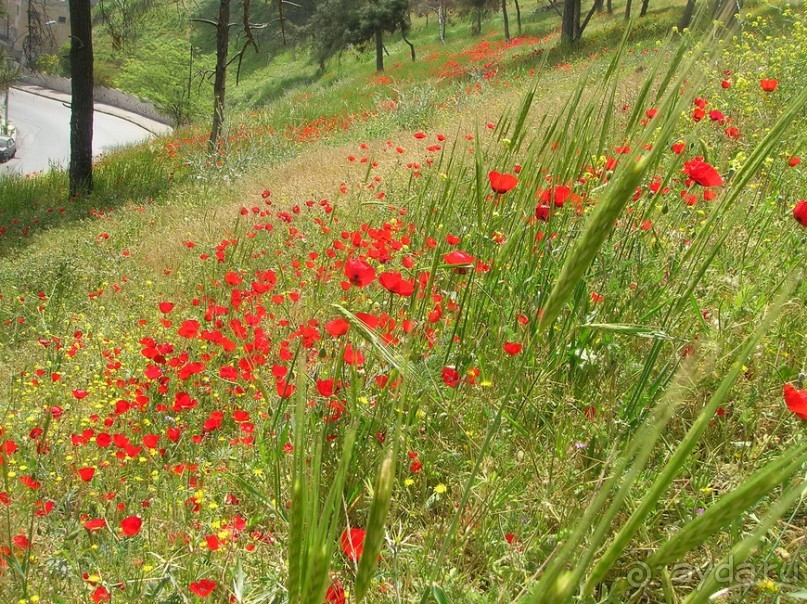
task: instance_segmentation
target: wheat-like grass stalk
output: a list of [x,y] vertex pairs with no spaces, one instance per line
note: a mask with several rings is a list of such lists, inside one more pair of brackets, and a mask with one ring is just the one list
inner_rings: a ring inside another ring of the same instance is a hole
[[683,555],[701,545],[711,536],[739,517],[775,488],[785,481],[807,461],[807,442],[804,442],[775,459],[743,482],[740,486],[724,496],[716,503],[708,508],[703,514],[683,527],[674,537],[667,541],[645,561],[650,568],[657,568],[681,559]]
[[679,445],[666,465],[662,468],[634,511],[615,536],[611,544],[600,557],[586,583],[583,589],[584,596],[591,594],[596,586],[602,581],[609,570],[614,566],[634,535],[645,521],[687,460],[691,452],[709,425],[718,407],[722,404],[742,370],[743,364],[756,347],[760,340],[780,313],[783,306],[790,296],[796,284],[795,274],[791,274],[778,296],[734,360],[732,366]]
[[553,323],[592,263],[600,248],[612,230],[614,223],[621,214],[631,198],[645,171],[648,163],[646,159],[639,159],[631,164],[619,180],[611,186],[611,193],[605,201],[597,205],[586,229],[578,240],[564,265],[553,289],[543,309],[537,328],[539,333]]
[[395,451],[396,447],[392,447],[382,462],[377,479],[366,530],[363,552],[359,564],[355,584],[355,602],[361,602],[369,589],[380,550],[383,542],[385,522],[391,504],[392,490],[395,474]]
[[768,512],[753,532],[744,539],[736,544],[724,558],[714,566],[696,590],[689,595],[683,604],[704,604],[710,601],[712,596],[722,585],[718,572],[730,565],[735,568],[746,561],[766,534],[773,526],[791,507],[798,500],[804,498],[807,493],[807,482],[802,481],[787,490],[772,508]]

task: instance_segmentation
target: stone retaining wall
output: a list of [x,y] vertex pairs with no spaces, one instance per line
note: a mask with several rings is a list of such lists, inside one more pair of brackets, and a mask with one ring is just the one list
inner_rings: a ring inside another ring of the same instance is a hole
[[[128,111],[168,125],[173,125],[171,119],[160,113],[153,104],[119,90],[103,87],[94,87],[94,98],[95,102],[117,107]],[[71,80],[60,76],[36,73],[22,75],[16,80],[22,83],[39,86],[67,94],[71,92]]]

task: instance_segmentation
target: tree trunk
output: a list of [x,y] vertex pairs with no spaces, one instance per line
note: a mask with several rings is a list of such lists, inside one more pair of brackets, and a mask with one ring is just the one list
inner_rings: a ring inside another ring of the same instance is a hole
[[482,22],[482,10],[477,8],[476,13],[476,29],[474,33],[475,35],[479,35],[481,34]]
[[281,32],[282,44],[284,47],[288,44],[286,42],[285,19],[283,9],[283,4],[284,0],[277,0],[278,8],[278,18]]
[[629,21],[630,20],[631,12],[632,0],[626,0],[625,10],[624,17],[625,21]]
[[613,14],[612,0],[607,0],[607,12],[609,15]]
[[724,21],[726,26],[730,27],[734,24],[742,6],[742,0],[715,0],[715,4],[713,8],[713,19]]
[[597,10],[597,6],[596,3],[592,6],[582,23],[580,23],[580,4],[578,1],[577,14],[576,18],[578,23],[577,32],[577,40],[581,39],[584,31],[588,25],[591,19]]
[[515,10],[516,8],[517,28],[517,35],[520,36],[522,35],[522,23],[520,7],[518,0],[514,0]]
[[603,0],[595,0],[594,5],[594,10],[597,12],[602,12],[603,10]]
[[577,39],[579,23],[579,4],[581,0],[564,0],[564,5],[562,19],[561,40],[563,44],[568,45],[574,43]]
[[384,69],[383,56],[384,49],[383,44],[383,34],[381,29],[377,29],[375,33],[376,53],[376,72],[383,72]]
[[682,30],[689,27],[691,23],[695,10],[696,6],[696,0],[688,0],[683,13],[681,20],[679,24],[679,29]]
[[71,71],[71,99],[69,192],[71,196],[81,193],[90,193],[93,188],[92,160],[93,116],[94,111],[93,98],[93,62],[91,0],[70,0],[69,5],[71,36],[70,61]]
[[501,4],[503,20],[504,30],[504,34],[506,42],[510,42],[510,37],[509,22],[507,10],[507,0],[501,0]]
[[208,151],[212,154],[216,153],[219,138],[224,118],[224,114],[226,83],[226,73],[229,36],[230,0],[220,0],[219,15],[216,27],[216,61],[214,85],[214,108],[213,119],[210,137],[208,143]]
[[649,0],[642,0],[642,4],[640,13],[640,17],[642,17],[646,16],[648,9],[649,4]]
[[446,28],[446,6],[445,4],[446,0],[440,0],[438,8],[438,17],[439,35],[441,43],[445,44]]
[[401,29],[402,37],[403,41],[409,46],[410,50],[410,54],[412,62],[416,62],[416,51],[414,46],[410,40],[407,37],[403,24],[400,28]]

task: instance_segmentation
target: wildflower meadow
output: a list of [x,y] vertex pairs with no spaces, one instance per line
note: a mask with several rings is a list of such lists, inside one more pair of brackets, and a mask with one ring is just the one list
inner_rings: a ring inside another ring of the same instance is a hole
[[330,87],[232,119],[219,155],[210,157],[199,125],[99,159],[93,197],[68,199],[60,171],[0,182],[0,602],[311,603],[363,602],[794,602],[807,600],[807,387],[805,119],[807,115],[807,17],[802,3],[761,3],[734,30],[717,23],[635,39],[632,27],[604,47],[559,61],[557,30],[504,43],[485,38],[449,55],[426,56],[420,80],[406,88],[408,64],[381,77],[360,74],[340,87],[376,90],[323,110]]

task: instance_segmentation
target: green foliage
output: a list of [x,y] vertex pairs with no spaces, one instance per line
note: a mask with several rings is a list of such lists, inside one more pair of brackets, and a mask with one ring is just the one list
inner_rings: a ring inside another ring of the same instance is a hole
[[45,53],[37,57],[36,66],[36,70],[42,73],[54,75],[62,75],[62,68],[61,59],[58,54],[51,54]]
[[408,29],[408,0],[330,0],[319,5],[313,17],[309,28],[314,59],[321,65],[329,58],[351,45],[361,48],[374,41],[377,33],[389,33]]
[[352,44],[360,46],[371,41],[377,32],[391,33],[401,28],[401,24],[406,22],[408,15],[408,0],[369,0],[356,7],[353,13],[348,19],[348,39]]
[[199,67],[194,65],[193,51],[187,39],[178,37],[151,40],[144,47],[142,58],[126,60],[120,75],[119,82],[122,87],[152,101],[159,109],[172,118],[174,124],[181,125],[189,123],[202,113],[209,102],[203,84],[198,75]]
[[143,17],[152,9],[155,4],[154,0],[99,0],[95,6],[96,18],[101,24],[111,40],[112,48],[117,51],[125,50],[138,39],[142,32],[141,25]]
[[460,14],[469,17],[471,21],[471,35],[477,35],[481,34],[482,18],[490,12],[497,9],[499,4],[497,0],[458,0],[458,5]]

